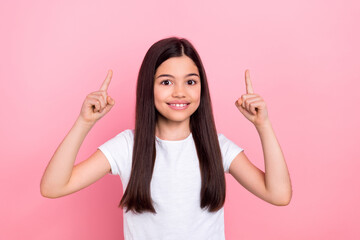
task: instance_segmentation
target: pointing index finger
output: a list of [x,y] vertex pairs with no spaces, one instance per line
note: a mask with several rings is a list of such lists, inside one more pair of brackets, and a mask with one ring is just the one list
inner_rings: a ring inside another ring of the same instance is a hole
[[113,72],[111,71],[113,70],[109,70],[106,78],[101,86],[100,90],[108,91],[107,90],[109,85],[112,77]]
[[252,85],[250,78],[250,74],[248,68],[245,72],[245,76],[246,90],[247,94],[251,94],[254,93]]

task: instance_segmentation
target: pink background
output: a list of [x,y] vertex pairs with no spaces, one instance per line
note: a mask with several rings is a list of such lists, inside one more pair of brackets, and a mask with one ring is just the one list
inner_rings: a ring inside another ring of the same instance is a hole
[[6,0],[0,2],[0,17],[1,141],[1,170],[0,239],[123,239],[122,210],[117,207],[122,195],[121,178],[108,175],[89,187],[71,195],[56,200],[41,197],[39,183],[46,165],[76,119],[86,95],[99,88],[109,68],[114,71],[109,93],[116,101],[115,107],[93,127],[81,147],[76,163],[86,159],[103,143],[125,129],[134,127],[135,91],[137,73],[145,53],[154,42],[169,36],[185,37],[193,43],[199,52],[207,72],[218,131],[242,147],[253,163],[264,171],[263,155],[260,140],[255,128],[235,107],[234,101],[245,93],[244,70],[249,68],[254,90],[265,99],[273,126],[286,158],[293,185],[293,197],[289,206],[279,207],[268,204],[243,188],[231,175],[227,175],[227,197],[225,207],[226,239],[294,239],[360,239],[359,220],[359,129],[360,45],[360,4],[356,1],[285,0],[263,1],[159,1],[69,1],[14,1]]

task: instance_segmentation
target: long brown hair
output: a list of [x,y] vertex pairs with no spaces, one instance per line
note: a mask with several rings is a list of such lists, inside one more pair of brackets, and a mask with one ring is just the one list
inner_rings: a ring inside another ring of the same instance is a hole
[[154,79],[156,70],[161,63],[172,57],[180,57],[184,54],[193,60],[199,71],[201,81],[201,93],[200,104],[198,108],[190,117],[190,129],[195,143],[200,167],[201,177],[200,208],[206,208],[211,212],[218,211],[224,205],[226,192],[224,168],[222,162],[222,157],[215,125],[212,108],[207,79],[203,65],[199,55],[193,45],[187,40],[183,38],[171,37],[160,40],[152,45],[147,52],[140,68],[137,81],[136,106],[135,131],[131,175],[128,184],[118,207],[126,207],[126,213],[130,210],[136,213],[141,213],[145,211],[156,213],[152,203],[150,187],[156,157],[155,138],[155,129],[158,112],[155,107],[154,100]]

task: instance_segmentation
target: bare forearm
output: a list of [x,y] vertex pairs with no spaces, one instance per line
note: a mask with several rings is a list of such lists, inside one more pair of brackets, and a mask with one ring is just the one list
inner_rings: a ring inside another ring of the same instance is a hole
[[269,193],[276,203],[277,202],[286,204],[291,200],[292,190],[291,183],[289,174],[285,160],[279,143],[276,137],[271,124],[269,120],[261,126],[256,127],[261,140],[263,150],[265,166],[265,182],[266,188]]
[[41,180],[41,193],[44,195],[53,195],[57,191],[66,185],[69,180],[70,179],[75,160],[81,145],[83,142],[86,136],[91,129],[93,125],[87,124],[78,118],[67,135],[63,140],[55,152],[48,165],[45,171]]

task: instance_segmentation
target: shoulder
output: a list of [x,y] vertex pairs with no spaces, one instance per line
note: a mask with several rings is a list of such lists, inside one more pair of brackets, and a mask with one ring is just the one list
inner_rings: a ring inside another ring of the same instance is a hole
[[220,146],[222,146],[228,142],[230,141],[224,134],[220,133],[218,133],[218,139]]
[[243,151],[243,148],[241,147],[233,141],[226,137],[224,134],[218,133],[218,135],[219,145],[222,152],[226,155],[230,155],[230,158],[236,157],[233,155],[237,153]]
[[133,138],[134,138],[134,131],[136,130],[132,129],[127,129],[123,131],[119,134],[122,134],[128,137]]
[[220,133],[218,133],[218,138],[219,144],[221,151],[224,151],[227,145],[228,145],[230,141],[227,137],[226,138],[224,134]]
[[217,133],[218,137],[219,140],[223,138],[224,137],[226,137],[221,133]]
[[117,147],[121,146],[123,147],[127,145],[130,146],[132,146],[134,141],[134,131],[131,129],[126,129],[124,130],[112,137],[107,141],[104,143],[102,147],[104,146],[107,147]]
[[134,142],[134,130],[132,129],[125,129],[125,130],[118,134],[117,137],[121,138],[119,140],[123,142],[124,143],[125,143],[130,147],[132,147]]
[[130,140],[132,140],[134,137],[134,129],[126,129],[116,135],[115,138],[119,138],[117,139],[124,138]]
[[234,159],[239,153],[243,151],[244,150],[235,143],[223,135],[225,134],[218,133],[218,136],[220,148],[223,160],[224,167],[224,171],[228,173],[229,173],[229,169],[231,164]]

